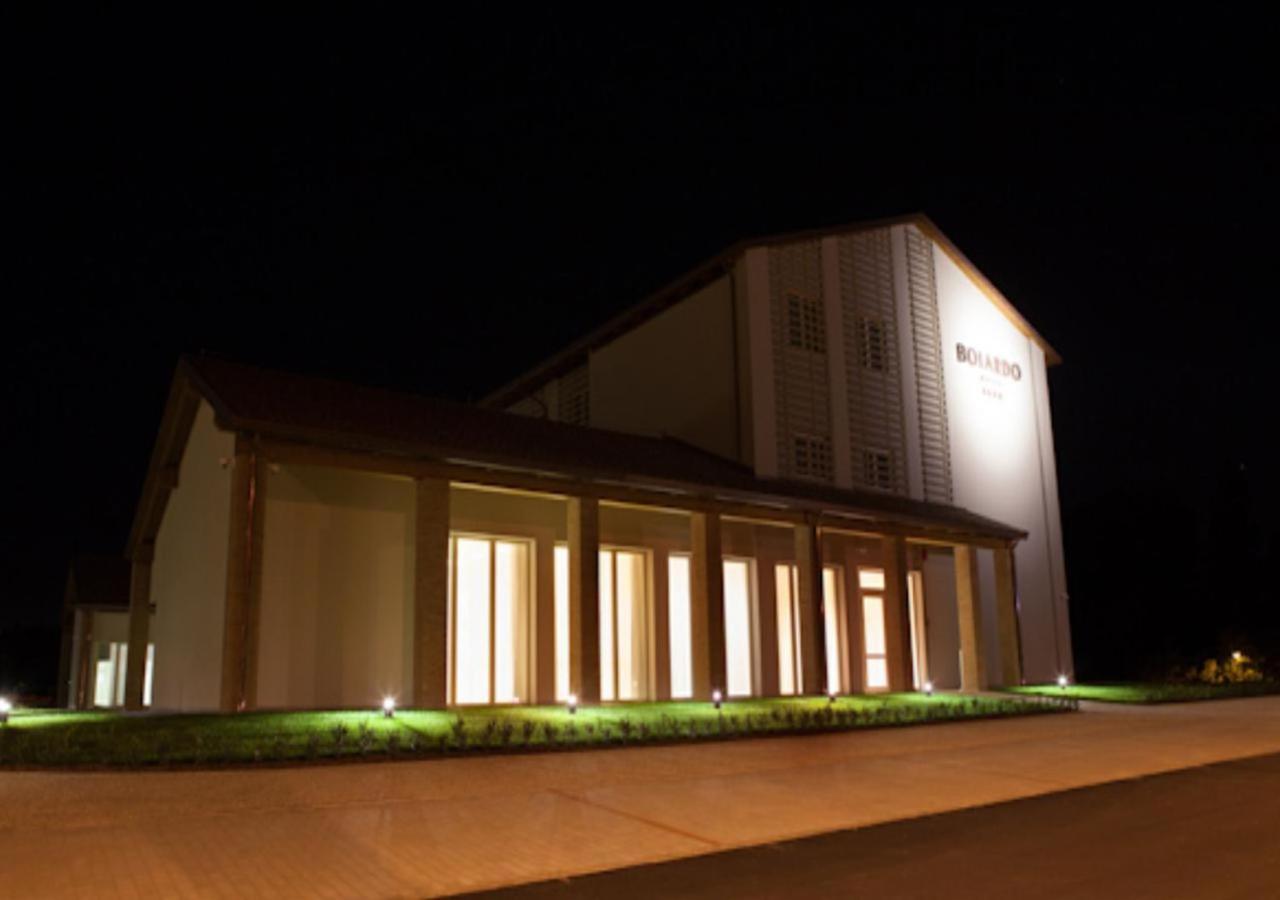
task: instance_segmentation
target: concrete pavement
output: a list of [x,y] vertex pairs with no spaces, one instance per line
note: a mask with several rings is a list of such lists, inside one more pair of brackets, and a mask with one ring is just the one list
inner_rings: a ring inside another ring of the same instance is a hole
[[1146,708],[1090,706],[1079,714],[712,744],[538,755],[210,772],[96,773],[0,772],[0,897],[413,897],[487,888],[653,862],[966,808],[1243,757],[1280,752],[1280,697]]
[[700,898],[784,897],[788,900],[829,900],[834,897],[946,898],[950,900],[993,900],[999,898],[1054,900],[1255,898],[1280,897],[1280,754],[1223,763],[864,828],[580,877],[507,888],[484,895],[511,900],[567,900],[571,898]]

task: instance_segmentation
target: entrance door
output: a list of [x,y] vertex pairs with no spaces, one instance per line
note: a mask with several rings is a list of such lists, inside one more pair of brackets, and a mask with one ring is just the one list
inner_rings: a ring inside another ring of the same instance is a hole
[[450,700],[456,704],[519,703],[528,698],[530,574],[528,541],[457,535],[451,539],[450,594]]
[[865,685],[867,691],[887,690],[889,686],[887,656],[884,598],[885,578],[883,569],[861,568],[857,571],[862,604],[864,640]]
[[599,593],[601,692],[601,700],[643,700],[650,698],[649,635],[649,594],[647,582],[647,558],[644,552],[618,549],[600,550],[599,563]]

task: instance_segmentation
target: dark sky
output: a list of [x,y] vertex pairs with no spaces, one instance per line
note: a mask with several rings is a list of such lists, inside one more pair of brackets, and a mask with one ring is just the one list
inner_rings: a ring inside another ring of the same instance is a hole
[[6,106],[8,249],[4,343],[7,473],[1,622],[53,622],[71,554],[122,550],[171,372],[180,353],[207,350],[241,360],[474,399],[731,242],[745,237],[917,210],[928,212],[1066,358],[1051,378],[1073,605],[1149,607],[1161,598],[1109,590],[1138,530],[1151,559],[1195,560],[1200,584],[1223,523],[1253,517],[1241,535],[1252,566],[1274,557],[1275,538],[1260,513],[1278,497],[1266,424],[1276,419],[1277,116],[1274,21],[1162,16],[1128,20],[1068,6],[1062,14],[805,12],[789,5],[766,14],[733,7],[695,14],[636,7],[593,19],[489,10],[483,17],[397,20],[377,12],[345,23],[74,20],[40,33],[15,28]]

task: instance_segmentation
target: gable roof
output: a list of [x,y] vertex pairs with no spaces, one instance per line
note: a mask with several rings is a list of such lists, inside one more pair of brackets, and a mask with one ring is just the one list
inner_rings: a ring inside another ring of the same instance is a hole
[[483,406],[504,407],[584,362],[590,352],[609,343],[728,272],[747,249],[848,234],[905,224],[914,225],[934,242],[978,287],[1018,330],[1043,349],[1049,367],[1061,363],[1062,357],[1017,310],[1012,303],[959,249],[928,216],[920,212],[826,228],[790,232],[740,241],[695,267],[523,374],[493,391],[480,401]]
[[340,381],[280,372],[204,356],[181,359],[129,541],[129,555],[146,551],[158,531],[169,491],[177,485],[176,471],[200,398],[209,403],[220,428],[256,438],[368,455],[384,459],[388,472],[407,461],[444,465],[457,472],[473,473],[476,482],[515,472],[550,481],[567,494],[582,484],[607,493],[611,486],[650,497],[654,505],[679,506],[678,496],[809,513],[834,512],[871,523],[889,523],[928,532],[966,534],[1001,543],[1023,539],[1024,531],[955,507],[814,483],[758,478],[750,468],[670,438],[653,438],[544,420],[401,392],[366,387]]

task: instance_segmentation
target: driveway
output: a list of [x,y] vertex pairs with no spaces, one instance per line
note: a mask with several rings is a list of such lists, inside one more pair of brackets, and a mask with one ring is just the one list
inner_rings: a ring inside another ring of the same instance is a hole
[[509,885],[655,862],[962,809],[1233,759],[1280,752],[1280,697],[1145,708],[1091,706],[1075,714],[725,743],[537,755],[209,772],[97,773],[0,772],[0,897],[415,897]]

